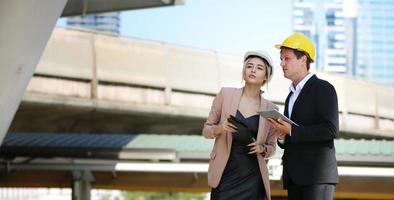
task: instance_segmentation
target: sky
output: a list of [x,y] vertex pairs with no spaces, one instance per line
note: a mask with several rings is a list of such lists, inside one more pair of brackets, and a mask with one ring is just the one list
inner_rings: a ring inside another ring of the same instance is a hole
[[291,34],[291,0],[270,1],[268,0],[244,0],[240,1],[230,0],[184,0],[184,4],[176,6],[128,11],[121,14],[121,34],[134,37],[148,39],[206,49],[213,50],[224,53],[241,54],[248,50],[264,49],[269,50],[274,44],[279,43],[286,37]]
[[[243,55],[245,51],[263,49],[268,51],[273,54],[278,53],[273,45],[281,43],[284,38],[291,34],[291,0],[280,0],[275,1],[267,0],[244,0],[240,1],[230,0],[183,0],[183,5],[155,8],[126,11],[121,13],[121,35],[129,37],[158,41],[173,44],[210,50],[226,53],[239,55]],[[59,26],[65,26],[65,20],[63,19],[58,22]]]

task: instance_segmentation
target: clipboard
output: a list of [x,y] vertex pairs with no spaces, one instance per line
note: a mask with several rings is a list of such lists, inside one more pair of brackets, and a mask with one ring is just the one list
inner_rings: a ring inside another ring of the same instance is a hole
[[267,118],[278,119],[282,119],[282,120],[294,125],[299,126],[299,125],[279,112],[276,110],[269,110],[265,111],[258,111],[256,112],[262,116],[262,117]]

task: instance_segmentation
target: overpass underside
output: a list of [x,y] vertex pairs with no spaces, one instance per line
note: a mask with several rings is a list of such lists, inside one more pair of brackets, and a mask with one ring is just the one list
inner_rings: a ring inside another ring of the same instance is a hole
[[118,85],[99,85],[98,90],[103,93],[97,98],[90,98],[90,84],[82,81],[70,80],[63,80],[58,78],[38,77],[34,76],[10,127],[10,132],[46,132],[59,133],[63,132],[88,133],[162,133],[185,134],[200,134],[207,112],[206,106],[213,96],[202,94],[185,93],[173,91],[171,93],[172,103],[166,103],[166,92],[162,89],[148,88]]
[[140,9],[160,7],[178,5],[184,2],[181,0],[145,0],[141,1],[131,0],[96,0],[92,1],[84,0],[68,0],[62,13],[62,17],[91,14],[97,13],[110,12],[122,11]]

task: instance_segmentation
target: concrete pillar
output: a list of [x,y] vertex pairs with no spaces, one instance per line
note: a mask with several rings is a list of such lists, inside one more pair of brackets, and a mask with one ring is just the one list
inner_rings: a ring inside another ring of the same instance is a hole
[[62,12],[67,0],[1,0],[0,4],[0,94],[0,145],[6,133],[22,98],[30,79],[33,74],[55,25]]
[[83,170],[85,171],[74,171],[72,175],[72,200],[90,200],[90,195],[92,187],[90,183],[94,181],[94,178],[91,172],[87,170]]

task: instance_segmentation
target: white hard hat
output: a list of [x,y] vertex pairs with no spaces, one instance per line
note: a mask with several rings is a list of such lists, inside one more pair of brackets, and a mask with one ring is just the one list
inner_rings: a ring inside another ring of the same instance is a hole
[[262,50],[259,50],[255,51],[249,51],[245,53],[244,58],[244,63],[249,57],[254,56],[259,57],[266,61],[268,63],[267,70],[268,70],[267,84],[270,81],[273,75],[273,64],[272,60],[270,56],[267,51]]

